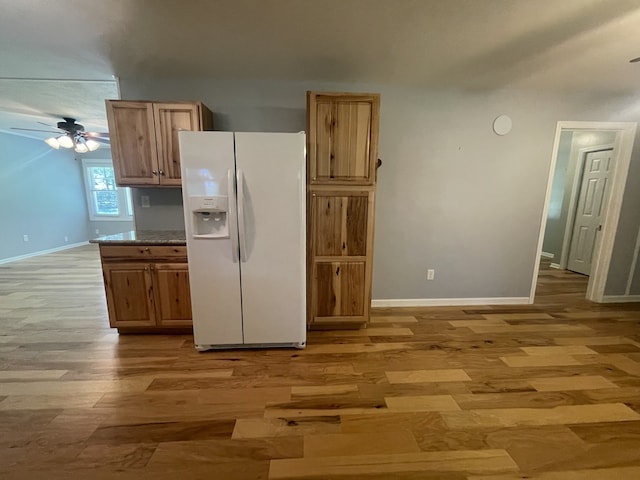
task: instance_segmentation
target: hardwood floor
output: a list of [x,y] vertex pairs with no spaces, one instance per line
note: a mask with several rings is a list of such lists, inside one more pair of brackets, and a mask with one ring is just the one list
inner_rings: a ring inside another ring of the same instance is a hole
[[640,479],[640,304],[598,305],[583,300],[587,277],[542,267],[536,304],[525,306],[488,306],[375,311],[370,328],[358,331],[310,331],[308,349],[196,353],[190,336],[121,336],[109,329],[97,249],[89,246],[0,266],[0,479],[324,479],[563,480]]

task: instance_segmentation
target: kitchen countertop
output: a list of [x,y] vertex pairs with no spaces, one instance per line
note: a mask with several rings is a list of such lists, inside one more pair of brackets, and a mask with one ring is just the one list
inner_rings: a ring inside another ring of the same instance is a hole
[[161,230],[131,230],[131,231],[110,235],[103,236],[90,240],[90,243],[97,243],[103,245],[113,244],[116,245],[135,245],[139,244],[158,245],[186,245],[186,237],[184,231],[176,230],[167,231]]

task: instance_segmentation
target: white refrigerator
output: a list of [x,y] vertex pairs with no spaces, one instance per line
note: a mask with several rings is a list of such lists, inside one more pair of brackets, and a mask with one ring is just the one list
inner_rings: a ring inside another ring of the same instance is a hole
[[179,141],[182,175],[182,186],[195,345],[198,350],[246,347],[290,347],[304,348],[306,340],[305,219],[305,135],[301,133],[256,133],[179,131]]

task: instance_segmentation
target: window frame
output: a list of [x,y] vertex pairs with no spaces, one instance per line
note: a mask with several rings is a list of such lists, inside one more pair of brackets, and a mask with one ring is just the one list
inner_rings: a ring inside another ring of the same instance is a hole
[[[95,206],[93,200],[93,191],[90,186],[92,181],[89,172],[91,167],[106,167],[113,168],[112,160],[107,158],[99,159],[81,159],[82,167],[83,180],[88,211],[90,221],[133,221],[133,206],[130,188],[116,186],[116,190],[120,215],[114,215],[100,214],[95,211]],[[128,206],[131,206],[131,214],[128,213]]]

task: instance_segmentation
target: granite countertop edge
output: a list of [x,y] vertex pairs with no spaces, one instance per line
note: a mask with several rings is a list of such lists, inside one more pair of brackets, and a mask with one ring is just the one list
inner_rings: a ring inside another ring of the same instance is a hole
[[132,230],[116,234],[102,236],[88,241],[91,243],[96,243],[102,245],[186,245],[185,231],[175,230]]

